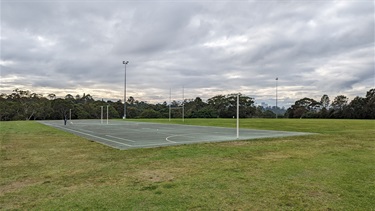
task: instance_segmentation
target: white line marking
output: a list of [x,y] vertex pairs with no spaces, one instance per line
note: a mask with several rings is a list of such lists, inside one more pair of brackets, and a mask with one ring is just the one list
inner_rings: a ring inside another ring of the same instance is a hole
[[157,131],[158,134],[161,134],[169,136],[174,135],[170,133],[165,133],[163,132]]
[[169,138],[181,136],[179,137],[186,137],[195,138],[191,136],[193,135],[206,134],[204,133],[190,133],[188,134],[181,134],[168,136],[166,139],[166,141],[173,143],[182,143],[182,144],[186,142],[186,143],[195,142],[197,141],[188,141],[176,142],[169,140]]
[[[162,143],[148,144],[138,145],[134,145],[131,147],[138,148],[147,147],[158,146],[162,146],[166,145],[169,146],[176,145],[180,145],[196,143],[209,143],[212,141],[201,141],[197,140],[199,141],[190,141],[178,142]],[[218,141],[221,142],[223,141]]]
[[176,142],[169,140],[169,138],[177,136],[179,135],[174,135],[172,136],[166,137],[166,141],[172,143],[178,143]]
[[91,133],[95,133],[92,131],[84,129],[80,129],[80,130]]
[[168,136],[166,139],[166,141],[173,143],[177,143],[177,142],[169,140],[169,138],[181,136],[182,138],[183,136],[188,137],[192,135],[193,134],[180,134],[176,135]]
[[[157,143],[155,144],[150,144],[138,145],[134,145],[131,147],[137,148],[141,147],[142,149],[142,147],[161,146],[166,145],[168,146],[174,143]],[[178,143],[178,145],[182,144],[181,145],[185,143],[180,144],[182,143]],[[175,144],[177,144],[176,141]]]
[[108,137],[109,137],[121,140],[132,142],[137,142],[132,140],[122,138],[109,135],[105,135]]
[[119,142],[104,138],[90,134],[75,130],[63,127],[61,127],[56,125],[54,126],[59,127],[63,129],[68,130],[79,133],[89,136],[101,139],[107,141],[115,143],[122,145],[128,146],[130,147],[133,145],[130,145]]

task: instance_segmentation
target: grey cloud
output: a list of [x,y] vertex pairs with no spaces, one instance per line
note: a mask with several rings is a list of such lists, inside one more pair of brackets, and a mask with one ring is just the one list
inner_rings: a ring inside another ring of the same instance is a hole
[[[163,101],[163,97],[170,88],[177,90],[184,86],[192,93],[209,97],[230,92],[247,92],[259,100],[270,101],[274,95],[275,78],[279,76],[282,93],[280,100],[287,104],[306,94],[318,95],[320,93],[345,91],[362,95],[373,85],[367,78],[374,75],[374,21],[373,17],[374,5],[366,1],[318,1],[252,1],[218,2],[214,4],[207,2],[167,2],[163,1],[145,2],[112,1],[76,2],[65,1],[24,3],[7,1],[2,3],[1,14],[2,33],[1,38],[1,75],[6,81],[7,86],[2,85],[1,89],[7,91],[17,86],[23,85],[36,92],[41,87],[65,90],[96,90],[90,94],[103,98],[114,98],[121,97],[124,78],[124,69],[123,60],[130,60],[127,71],[128,76],[129,92],[136,93],[145,100],[152,99]],[[15,75],[29,77],[31,82],[27,84],[10,78]],[[335,77],[335,74],[342,74],[346,77]],[[115,97],[101,96],[110,93]],[[105,93],[106,88],[113,91]],[[9,64],[3,61],[13,61]]]
[[183,48],[188,45],[193,43],[195,41],[190,39],[193,29],[189,29],[188,25],[190,22],[192,16],[197,8],[196,6],[188,7],[190,4],[186,5],[181,3],[168,2],[145,7],[137,7],[133,13],[132,18],[130,22],[122,23],[125,26],[118,31],[117,42],[114,48],[114,52],[121,54],[145,54],[158,53],[174,49]]

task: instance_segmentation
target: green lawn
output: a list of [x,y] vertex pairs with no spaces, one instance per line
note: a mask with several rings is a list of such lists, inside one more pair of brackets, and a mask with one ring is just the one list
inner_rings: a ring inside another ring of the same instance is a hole
[[[267,139],[186,145],[148,149],[120,150],[113,149],[32,121],[16,122],[0,122],[0,210],[18,209],[23,210],[160,210],[375,210],[375,120],[321,120],[299,119],[240,119],[241,127],[248,128],[296,131],[319,133],[310,136]],[[186,119],[185,124],[224,126],[235,127],[235,119]],[[147,120],[167,123],[169,120]],[[172,123],[181,123],[181,120],[173,120]]]

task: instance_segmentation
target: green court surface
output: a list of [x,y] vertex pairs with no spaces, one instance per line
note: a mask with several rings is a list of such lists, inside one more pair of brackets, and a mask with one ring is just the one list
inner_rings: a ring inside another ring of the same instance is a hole
[[240,129],[238,139],[236,128],[213,127],[170,124],[166,124],[126,121],[111,121],[107,124],[106,120],[103,123],[99,120],[78,120],[68,121],[66,126],[62,120],[54,120],[52,121],[40,121],[40,123],[60,129],[108,146],[119,149],[145,148],[166,146],[197,143],[208,142],[216,142],[240,140],[294,136],[309,135],[310,133],[280,131],[247,129]]

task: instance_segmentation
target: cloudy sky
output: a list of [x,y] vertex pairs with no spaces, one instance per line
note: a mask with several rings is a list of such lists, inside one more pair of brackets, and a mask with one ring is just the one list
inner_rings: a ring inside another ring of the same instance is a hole
[[152,102],[169,101],[169,93],[172,89],[172,100],[181,100],[183,86],[186,98],[194,98],[198,96],[204,99],[220,94],[241,93],[255,98],[257,103],[265,102],[271,105],[275,105],[275,93],[276,77],[278,77],[278,87],[279,105],[289,106],[302,97],[310,97],[319,100],[323,94],[328,94],[332,100],[337,95],[343,94],[351,99],[356,96],[364,96],[368,90],[375,87],[374,46],[374,2],[370,0],[340,0],[336,1],[322,0],[309,1],[305,0],[255,1],[200,1],[196,0],[132,1],[15,0],[1,0],[1,74],[0,93],[9,93],[16,88],[27,90],[46,95],[52,93],[62,97],[68,94],[90,94],[97,99],[101,98],[114,100],[123,99],[124,91],[124,60],[128,60],[127,71],[127,96],[132,96],[137,100]]

